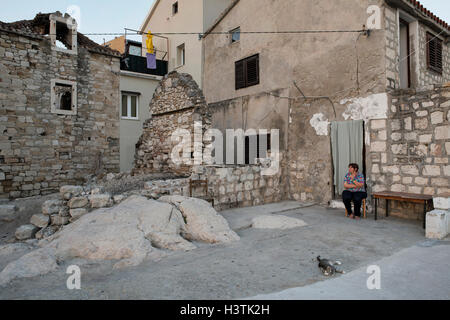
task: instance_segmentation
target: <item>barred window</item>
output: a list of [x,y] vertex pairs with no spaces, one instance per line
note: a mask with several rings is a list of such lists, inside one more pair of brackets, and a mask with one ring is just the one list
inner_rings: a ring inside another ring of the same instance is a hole
[[438,73],[442,74],[442,40],[441,40],[435,36],[429,33],[427,33],[427,62],[428,68]]
[[235,65],[235,86],[236,90],[248,87],[259,84],[259,54],[252,56],[236,62]]

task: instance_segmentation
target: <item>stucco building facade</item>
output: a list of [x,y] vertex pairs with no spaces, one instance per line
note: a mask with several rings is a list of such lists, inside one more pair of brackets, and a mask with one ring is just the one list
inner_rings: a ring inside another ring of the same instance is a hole
[[[191,74],[195,81],[202,87],[202,77],[204,56],[202,48],[202,40],[200,36],[212,25],[217,18],[227,7],[233,1],[229,0],[156,0],[150,10],[141,26],[140,31],[145,33],[149,31],[155,34],[163,33],[164,38],[156,37],[153,39],[155,47],[157,51],[157,58],[161,59],[163,58],[168,59],[169,65],[169,72],[174,71]],[[145,43],[147,35],[143,34],[143,43]],[[193,33],[191,34],[181,34],[183,33]]]
[[[280,130],[280,150],[286,160],[282,169],[286,172],[286,199],[309,201],[325,204],[340,198],[336,172],[347,165],[334,160],[333,127],[358,125],[358,144],[350,134],[345,138],[358,149],[357,161],[366,177],[369,193],[382,190],[399,191],[437,196],[450,192],[449,157],[449,89],[450,73],[449,26],[413,0],[384,1],[380,0],[346,1],[291,1],[248,0],[234,1],[207,32],[203,40],[204,60],[203,89],[212,117],[212,127],[224,130],[230,128]],[[237,42],[230,32],[237,29],[241,31]],[[291,32],[314,30],[323,32]]]

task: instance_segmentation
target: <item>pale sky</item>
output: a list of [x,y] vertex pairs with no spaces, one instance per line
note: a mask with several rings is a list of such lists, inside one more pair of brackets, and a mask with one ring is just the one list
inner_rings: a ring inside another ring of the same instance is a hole
[[[0,12],[0,21],[9,22],[27,19],[32,19],[39,12],[45,13],[59,11],[65,13],[70,6],[76,6],[80,8],[80,17],[81,22],[79,31],[83,33],[123,33],[125,27],[132,29],[138,29],[145,18],[154,0],[131,0],[127,1],[111,0],[41,0],[37,1],[27,0],[2,0],[3,3]],[[421,3],[436,15],[450,24],[450,0],[422,0]],[[103,38],[107,41],[114,38],[114,36],[103,35],[101,36],[88,36],[93,40],[99,43],[103,43]],[[141,40],[141,38],[136,36],[129,39]]]

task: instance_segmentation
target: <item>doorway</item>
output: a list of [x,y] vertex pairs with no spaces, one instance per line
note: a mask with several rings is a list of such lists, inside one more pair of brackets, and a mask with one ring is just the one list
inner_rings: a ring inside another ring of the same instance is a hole
[[400,84],[400,89],[406,89],[411,87],[411,79],[410,56],[410,36],[409,23],[402,19],[400,19],[400,23],[399,34],[400,35],[399,42],[400,53],[399,62]]
[[365,170],[364,121],[362,120],[355,121],[332,122],[331,127],[331,143],[332,151],[333,173],[333,199],[340,199],[344,190],[343,183],[345,176],[348,172],[348,166],[350,163],[354,163],[358,164],[361,173],[365,174]]

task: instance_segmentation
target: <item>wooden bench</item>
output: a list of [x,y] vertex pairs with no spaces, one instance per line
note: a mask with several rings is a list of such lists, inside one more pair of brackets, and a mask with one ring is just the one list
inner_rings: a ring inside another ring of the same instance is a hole
[[386,199],[386,217],[389,217],[389,200],[393,200],[397,201],[408,202],[416,203],[424,205],[424,218],[423,227],[426,228],[426,219],[427,207],[431,205],[433,201],[433,197],[429,195],[416,194],[408,193],[396,192],[384,191],[380,192],[372,193],[372,196],[375,202],[375,220],[377,220],[377,213],[378,199]]
[[197,188],[198,188],[202,187],[204,191],[205,196],[195,197],[204,200],[211,203],[214,208],[214,198],[208,195],[208,180],[193,180],[191,179],[189,183],[190,197],[193,197],[193,191]]

